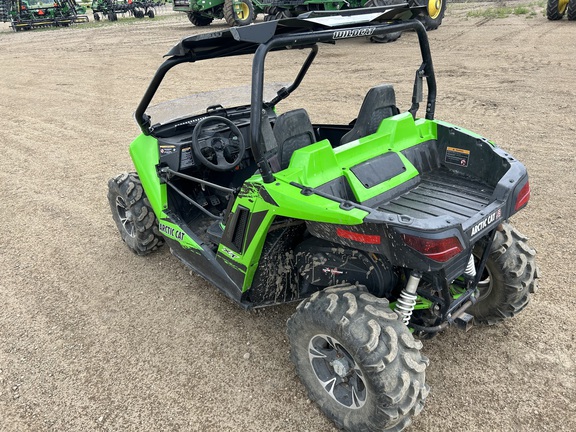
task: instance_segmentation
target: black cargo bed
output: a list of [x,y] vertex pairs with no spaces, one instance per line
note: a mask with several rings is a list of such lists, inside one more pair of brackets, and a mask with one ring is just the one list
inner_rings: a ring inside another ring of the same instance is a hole
[[425,219],[438,216],[450,216],[458,220],[465,221],[489,205],[494,188],[480,181],[456,174],[443,167],[421,175],[421,182],[416,187],[396,198],[377,206],[378,210],[399,215],[406,215],[416,219]]

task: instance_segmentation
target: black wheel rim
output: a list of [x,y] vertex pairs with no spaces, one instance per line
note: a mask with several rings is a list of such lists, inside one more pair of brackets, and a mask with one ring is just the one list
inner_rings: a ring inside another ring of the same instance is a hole
[[116,210],[120,221],[122,225],[124,230],[130,237],[134,237],[135,233],[135,227],[133,221],[133,216],[131,212],[128,208],[124,200],[121,196],[116,196]]
[[365,404],[367,396],[366,387],[362,371],[354,359],[339,341],[330,336],[320,334],[311,338],[308,350],[310,363],[318,381],[324,389],[335,401],[344,406],[351,409],[359,409]]

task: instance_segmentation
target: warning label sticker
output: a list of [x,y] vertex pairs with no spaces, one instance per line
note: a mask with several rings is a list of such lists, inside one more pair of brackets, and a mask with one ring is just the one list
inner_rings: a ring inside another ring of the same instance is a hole
[[163,155],[171,154],[171,153],[175,152],[176,148],[176,146],[172,145],[160,145],[160,154]]
[[445,162],[451,164],[458,165],[463,167],[467,167],[469,162],[470,152],[469,150],[462,149],[451,147],[447,147],[445,158]]

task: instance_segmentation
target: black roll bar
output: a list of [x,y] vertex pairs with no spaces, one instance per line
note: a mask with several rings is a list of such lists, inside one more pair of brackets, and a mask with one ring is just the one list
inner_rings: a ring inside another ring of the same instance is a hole
[[[255,159],[258,165],[265,183],[272,183],[275,179],[269,164],[260,148],[259,133],[261,126],[261,115],[263,107],[264,68],[265,58],[269,52],[284,47],[290,46],[294,48],[316,47],[308,57],[306,61],[311,63],[316,54],[317,48],[317,43],[334,43],[337,34],[353,33],[358,27],[345,28],[331,29],[306,33],[283,35],[275,36],[266,43],[259,46],[255,53],[253,61],[253,80],[251,98],[250,144]],[[370,34],[382,35],[400,31],[414,30],[418,36],[422,60],[421,70],[426,80],[428,89],[426,111],[425,118],[430,120],[434,118],[436,95],[436,84],[429,44],[426,31],[422,23],[418,19],[392,24],[376,24],[369,27],[374,31]]]

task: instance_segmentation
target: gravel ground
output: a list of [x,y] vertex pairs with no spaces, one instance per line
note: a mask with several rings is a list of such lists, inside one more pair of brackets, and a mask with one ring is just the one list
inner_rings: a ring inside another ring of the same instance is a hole
[[[55,30],[12,33],[6,24],[0,26],[0,118],[2,123],[0,170],[1,223],[0,228],[0,431],[333,431],[333,426],[308,399],[289,360],[285,324],[295,305],[250,312],[238,308],[200,278],[191,275],[166,249],[145,259],[132,254],[121,241],[111,217],[106,197],[108,178],[132,168],[127,146],[139,131],[131,116],[163,54],[184,35],[207,30],[192,27],[184,15],[162,11],[157,20],[121,20]],[[495,19],[467,17],[468,10],[487,8],[487,4],[451,4],[442,27],[430,34],[439,88],[436,117],[476,131],[492,139],[526,164],[531,176],[532,200],[512,221],[537,250],[541,274],[540,289],[522,314],[498,326],[474,328],[466,333],[451,329],[424,344],[424,353],[431,359],[426,378],[432,389],[424,410],[414,421],[411,431],[572,431],[576,422],[575,331],[575,250],[571,223],[576,207],[576,125],[573,120],[576,22],[548,22],[539,6],[530,6],[537,14]],[[354,118],[369,83],[379,76],[395,85],[400,108],[408,108],[414,68],[405,63],[415,57],[415,34],[405,34],[394,44],[374,45],[360,39],[347,42],[347,49],[318,59],[301,89],[314,122],[344,115],[347,120]],[[203,76],[177,75],[167,94],[184,96],[189,88],[230,86],[243,77],[222,74],[225,65],[215,62]],[[225,29],[223,21],[216,21],[209,29]]]

